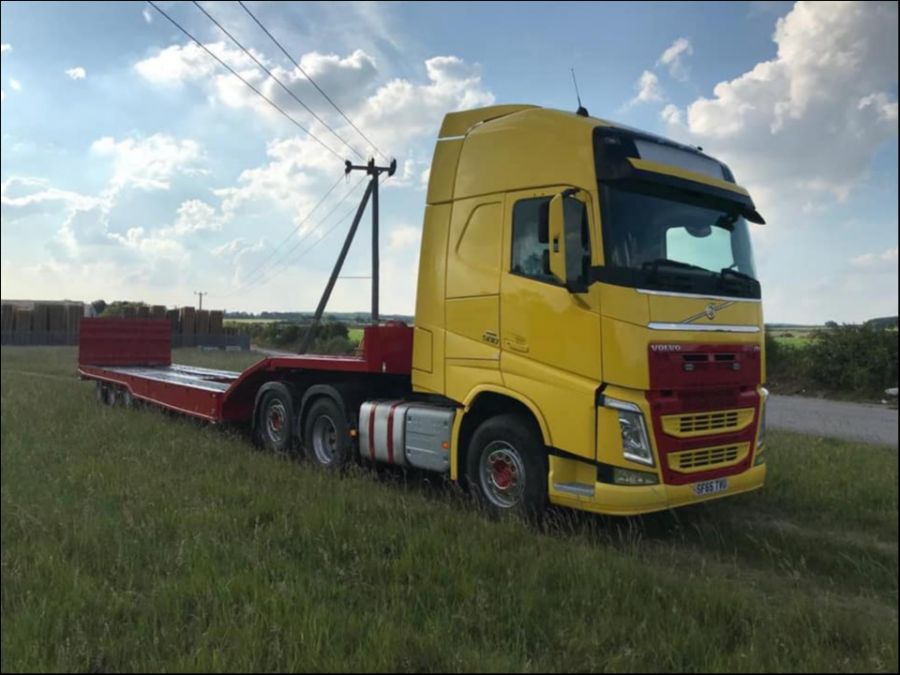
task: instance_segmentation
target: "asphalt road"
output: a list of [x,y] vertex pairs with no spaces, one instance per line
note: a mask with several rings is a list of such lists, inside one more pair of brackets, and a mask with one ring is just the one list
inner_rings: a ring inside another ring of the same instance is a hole
[[772,395],[769,404],[767,422],[770,428],[779,429],[830,437],[890,445],[898,448],[898,411],[884,406],[833,401],[822,399]]

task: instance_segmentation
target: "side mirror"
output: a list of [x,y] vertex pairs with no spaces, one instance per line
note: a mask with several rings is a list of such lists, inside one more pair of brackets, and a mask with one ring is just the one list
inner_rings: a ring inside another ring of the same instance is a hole
[[549,225],[549,244],[550,272],[563,284],[567,284],[566,263],[566,248],[564,202],[564,193],[559,193],[550,200],[548,217]]

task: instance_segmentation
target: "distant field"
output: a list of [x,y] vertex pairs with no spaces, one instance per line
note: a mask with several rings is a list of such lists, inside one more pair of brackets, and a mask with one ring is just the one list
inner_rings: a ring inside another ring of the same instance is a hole
[[789,335],[780,335],[776,334],[774,336],[777,341],[783,344],[788,345],[802,346],[808,344],[812,341],[812,337],[808,334],[803,335],[799,334]]
[[[213,427],[152,409],[104,408],[95,403],[92,385],[74,378],[74,348],[1,348],[0,471],[2,506],[2,671],[531,671],[898,671],[898,454],[889,448],[770,432],[768,485],[758,493],[643,518],[619,519],[555,512],[541,528],[516,521],[491,522],[441,479],[357,470],[342,479],[256,451],[240,430]],[[177,361],[240,370],[259,355],[179,350]]]
[[825,327],[803,327],[801,328],[773,329],[767,329],[768,334],[775,338],[778,342],[787,345],[803,346],[811,342],[813,333],[818,330]]
[[264,324],[273,323],[279,321],[275,319],[232,318],[227,318],[223,320],[223,324],[227,325],[230,324],[238,325],[243,324]]

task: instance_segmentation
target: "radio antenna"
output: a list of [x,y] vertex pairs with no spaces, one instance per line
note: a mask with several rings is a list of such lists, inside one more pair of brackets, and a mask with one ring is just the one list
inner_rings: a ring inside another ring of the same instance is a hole
[[577,115],[586,117],[590,115],[589,114],[586,108],[582,104],[575,74],[574,68],[570,68],[571,73],[576,94],[578,106],[576,113]]

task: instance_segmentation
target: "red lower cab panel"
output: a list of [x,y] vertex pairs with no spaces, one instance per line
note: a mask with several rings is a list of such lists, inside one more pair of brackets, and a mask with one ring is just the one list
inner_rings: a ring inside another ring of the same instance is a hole
[[[758,345],[652,344],[649,349],[651,390],[647,394],[663,479],[666,484],[681,485],[743,473],[752,466],[760,411],[760,397],[757,388],[761,380],[761,352]],[[669,465],[673,456],[679,466],[688,466],[691,470],[678,470]]]

